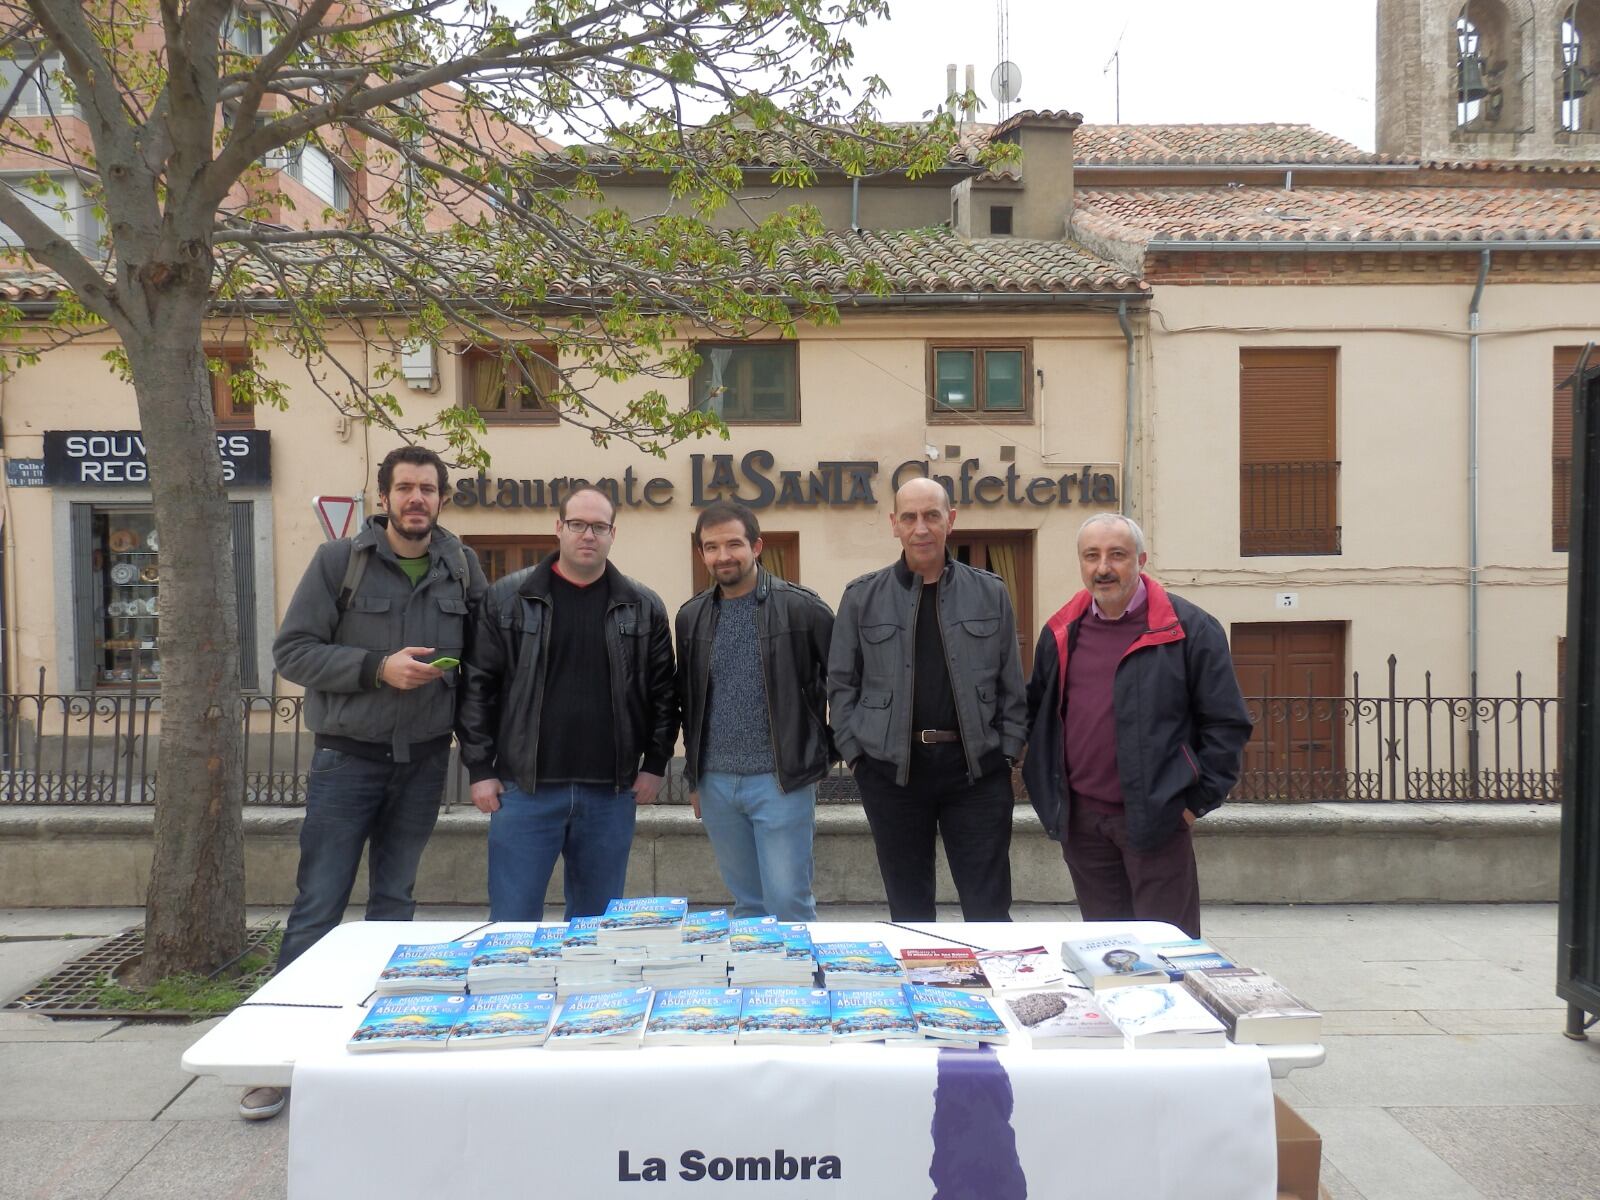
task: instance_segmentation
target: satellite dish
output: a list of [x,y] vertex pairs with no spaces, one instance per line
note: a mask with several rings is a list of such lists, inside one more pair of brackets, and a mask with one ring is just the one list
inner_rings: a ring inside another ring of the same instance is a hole
[[1022,83],[1022,74],[1019,67],[1013,62],[1003,61],[993,71],[990,82],[991,93],[1000,104],[1007,105],[1019,99]]

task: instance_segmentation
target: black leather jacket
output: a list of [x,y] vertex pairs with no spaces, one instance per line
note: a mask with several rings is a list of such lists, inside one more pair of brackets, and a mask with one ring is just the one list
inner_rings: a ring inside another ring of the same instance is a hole
[[[558,714],[559,698],[545,696],[548,639],[560,631],[552,629],[551,575],[556,553],[536,565],[506,576],[490,587],[471,630],[463,663],[456,727],[461,759],[474,783],[490,778],[509,779],[528,792],[537,786],[539,729],[547,711]],[[665,607],[657,594],[607,563],[606,572],[610,597],[606,618],[606,640],[616,738],[616,786],[628,787],[640,771],[663,775],[676,745],[678,717],[671,638]]]
[[[823,779],[836,755],[826,720],[827,665],[834,614],[814,591],[776,578],[758,566],[756,618],[774,761],[780,786],[788,793]],[[714,585],[689,600],[679,610],[675,621],[678,653],[678,695],[683,717],[687,784],[692,789],[698,785],[712,651],[720,608],[720,590]]]

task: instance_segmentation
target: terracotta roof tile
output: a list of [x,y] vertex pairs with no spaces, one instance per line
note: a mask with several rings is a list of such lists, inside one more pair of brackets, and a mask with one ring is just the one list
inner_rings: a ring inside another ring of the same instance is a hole
[[1078,190],[1072,227],[1082,235],[1140,245],[1155,241],[1253,242],[1310,241],[1388,242],[1395,241],[1566,240],[1600,238],[1600,190],[1571,188],[1431,187],[1299,188],[1291,191],[1265,186]]
[[1390,160],[1363,150],[1351,143],[1305,124],[1167,124],[1081,125],[1074,135],[1074,156],[1077,165],[1270,164],[1311,164],[1328,163],[1379,164]]

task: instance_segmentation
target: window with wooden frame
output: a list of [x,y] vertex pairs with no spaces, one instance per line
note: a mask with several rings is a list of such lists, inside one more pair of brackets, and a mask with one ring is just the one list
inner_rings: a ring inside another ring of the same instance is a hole
[[927,355],[928,416],[930,423],[951,423],[977,417],[992,423],[1023,423],[1032,421],[1032,347],[1029,341],[1006,342],[929,341]]
[[461,406],[474,408],[486,422],[519,423],[554,423],[558,418],[557,409],[550,399],[559,390],[560,376],[556,368],[557,350],[553,345],[541,343],[517,343],[504,347],[467,346],[461,353],[462,371]]
[[536,565],[546,556],[558,549],[558,538],[553,535],[519,535],[483,535],[463,536],[462,541],[477,554],[487,580],[491,584],[507,575],[519,570]]
[[208,352],[208,359],[211,366],[211,383],[214,419],[217,428],[254,428],[254,404],[235,389],[235,377],[250,367],[250,352],[243,348],[226,348]]
[[797,343],[781,341],[699,344],[694,348],[701,361],[691,382],[694,407],[714,413],[729,424],[798,423],[800,419]]
[[[800,583],[799,534],[792,531],[764,531],[762,535],[763,549],[760,558],[761,564],[771,575],[789,582]],[[699,550],[694,546],[691,534],[693,589],[696,594],[710,586],[711,579]]]
[[1554,347],[1553,356],[1552,468],[1552,550],[1565,553],[1569,548],[1573,441],[1573,396],[1571,377],[1577,368],[1583,348],[1578,346]]
[[1336,445],[1336,396],[1337,350],[1330,348],[1240,350],[1240,555],[1331,555],[1341,553],[1341,532],[1338,519],[1339,464]]

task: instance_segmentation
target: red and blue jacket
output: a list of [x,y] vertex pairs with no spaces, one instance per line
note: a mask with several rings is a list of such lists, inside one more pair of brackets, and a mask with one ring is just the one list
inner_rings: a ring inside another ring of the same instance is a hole
[[[1239,779],[1242,752],[1252,730],[1221,624],[1200,608],[1169,593],[1150,576],[1143,576],[1148,596],[1147,631],[1131,645],[1116,667],[1113,689],[1118,767],[1131,848],[1151,852],[1181,828],[1185,808],[1201,816],[1220,806]],[[1027,691],[1029,739],[1023,773],[1032,803],[1049,837],[1066,839],[1070,799],[1063,723],[1068,719],[1066,671],[1082,620],[1090,613],[1091,595],[1084,589],[1051,617],[1040,634]]]

